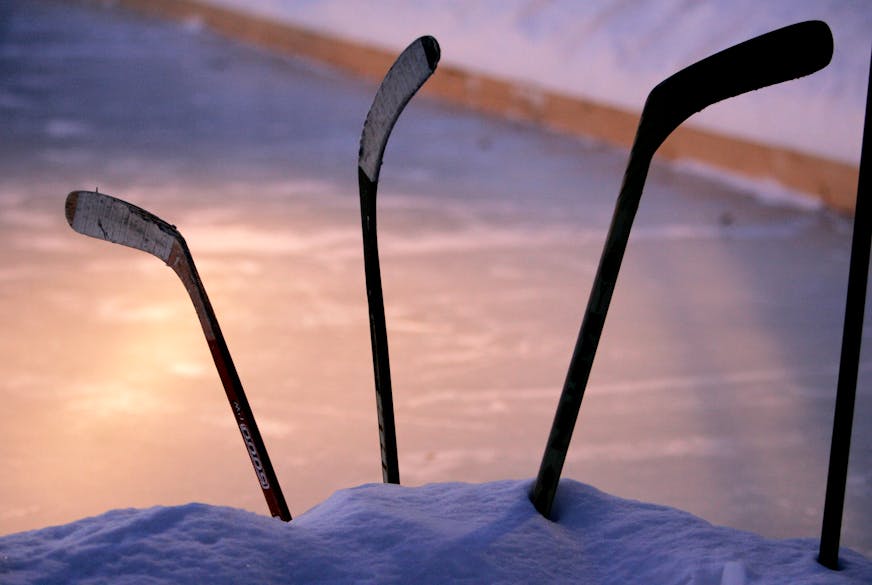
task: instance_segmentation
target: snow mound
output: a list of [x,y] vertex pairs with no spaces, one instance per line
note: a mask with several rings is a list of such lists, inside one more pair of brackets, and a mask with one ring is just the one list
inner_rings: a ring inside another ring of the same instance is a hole
[[842,550],[843,571],[832,572],[816,563],[817,539],[769,540],[751,533],[714,526],[690,514],[666,507],[617,498],[580,483],[564,479],[555,504],[555,523],[538,516],[527,496],[531,481],[510,480],[483,484],[434,484],[415,488],[376,484],[340,491],[289,524],[236,509],[195,504],[139,510],[117,510],[66,525],[0,537],[0,581],[7,585],[112,583],[116,584],[201,583],[431,583],[468,582],[483,583],[560,582],[683,584],[867,584],[872,582],[872,562],[851,551]]

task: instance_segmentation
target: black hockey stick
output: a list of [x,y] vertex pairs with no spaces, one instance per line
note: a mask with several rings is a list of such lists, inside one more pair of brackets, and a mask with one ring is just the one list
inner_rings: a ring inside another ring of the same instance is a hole
[[549,516],[614,288],[652,157],[671,132],[693,114],[716,102],[747,92],[810,74],[829,64],[833,49],[832,35],[827,25],[819,20],[789,26],[752,39],[713,55],[682,70],[663,81],[651,91],[645,103],[588,303],[531,497],[534,506],[545,518]]
[[845,314],[831,447],[819,555],[818,559],[821,564],[833,570],[838,569],[838,555],[849,458],[856,390],[861,347],[872,236],[872,63],[870,72],[855,211]]
[[367,300],[368,304],[383,478],[387,484],[400,482],[384,304],[377,241],[376,210],[376,198],[379,174],[386,143],[394,125],[409,100],[434,72],[440,56],[439,45],[433,37],[425,36],[416,40],[405,49],[388,71],[377,92],[364,124],[360,143],[358,171]]
[[94,192],[74,191],[66,198],[66,218],[71,227],[79,233],[147,252],[159,258],[175,271],[191,298],[232,410],[271,514],[285,521],[291,521],[290,513],[227,346],[185,240],[175,227],[139,207],[110,196]]

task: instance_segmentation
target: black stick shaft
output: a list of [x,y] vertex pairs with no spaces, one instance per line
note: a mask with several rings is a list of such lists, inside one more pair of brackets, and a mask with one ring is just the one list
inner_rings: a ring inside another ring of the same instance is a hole
[[855,212],[845,315],[829,465],[818,561],[832,570],[838,569],[838,555],[846,485],[863,327],[868,275],[870,264],[870,248],[872,241],[872,155],[872,70],[870,63],[870,74]]
[[641,196],[653,152],[640,147],[637,139],[631,151],[630,158],[593,285],[582,324],[572,357],[531,498],[536,509],[545,517],[550,517],[551,509],[594,359],[604,326],[606,317]]
[[179,276],[191,298],[207,340],[208,346],[253,466],[271,515],[287,522],[292,518],[264,443],[217,319],[187,246],[182,242],[176,244],[168,263]]
[[377,183],[370,180],[362,169],[358,170],[361,205],[361,216],[363,232],[364,264],[371,339],[382,465],[383,482],[400,484],[397,441],[392,392],[386,324],[377,239],[376,206]]

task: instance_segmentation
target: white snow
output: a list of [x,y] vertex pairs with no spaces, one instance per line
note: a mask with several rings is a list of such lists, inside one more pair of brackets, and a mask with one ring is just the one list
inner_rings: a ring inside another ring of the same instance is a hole
[[113,511],[68,525],[0,537],[0,576],[4,585],[111,583],[115,584],[280,583],[550,583],[739,585],[744,584],[867,584],[872,582],[872,561],[843,548],[841,571],[831,571],[816,563],[816,539],[770,540],[751,533],[715,526],[684,512],[662,506],[616,498],[584,484],[565,479],[555,502],[555,523],[542,518],[527,499],[530,481],[508,480],[484,484],[433,484],[415,488],[375,484],[340,491],[289,524],[245,511],[199,504]]
[[516,81],[525,86],[542,87],[639,111],[648,92],[660,81],[689,64],[739,42],[798,21],[816,19],[826,21],[834,34],[835,50],[830,66],[808,78],[730,100],[696,116],[692,123],[726,133],[853,163],[859,160],[872,38],[872,3],[864,0],[719,0],[695,3],[684,0],[641,0],[633,2],[614,0],[472,0],[447,2],[434,0],[392,0],[368,4],[364,11],[352,0],[207,0],[214,3],[398,51],[419,35],[432,34],[441,42],[442,62]]

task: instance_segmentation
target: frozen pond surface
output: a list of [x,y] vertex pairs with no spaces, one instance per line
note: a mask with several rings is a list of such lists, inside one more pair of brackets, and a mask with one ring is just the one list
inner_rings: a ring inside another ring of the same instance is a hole
[[[72,189],[94,189],[129,200],[177,225],[188,241],[228,341],[292,510],[296,515],[343,487],[381,480],[359,230],[355,159],[360,131],[375,88],[309,64],[275,57],[216,38],[195,28],[145,20],[116,10],[17,0],[0,5],[0,293],[3,324],[0,443],[0,534],[61,523],[114,508],[200,501],[266,512],[190,303],[174,275],[155,258],[74,234],[63,218],[63,198]],[[676,506],[718,523],[777,537],[818,535],[823,501],[850,241],[850,222],[823,211],[765,204],[751,193],[665,165],[655,165],[649,178],[564,474],[616,495]],[[439,106],[419,96],[394,129],[381,176],[379,218],[402,477],[407,484],[534,477],[626,162],[626,153]],[[872,555],[872,360],[867,323],[842,544]]]

